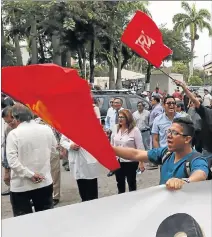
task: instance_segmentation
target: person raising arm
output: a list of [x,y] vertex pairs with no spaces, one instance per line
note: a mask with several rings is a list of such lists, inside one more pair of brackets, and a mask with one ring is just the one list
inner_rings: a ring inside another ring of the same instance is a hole
[[210,159],[211,161],[212,157],[212,145],[211,147],[212,141],[212,109],[208,108],[202,104],[200,102],[199,98],[195,98],[195,97],[188,89],[185,83],[180,81],[175,80],[175,83],[180,86],[181,86],[183,90],[187,96],[193,103],[196,111],[199,115],[202,121],[201,122],[201,130],[200,136],[202,141],[203,147],[203,154],[208,160]]
[[[147,151],[138,150],[131,148],[113,147],[116,155],[125,159],[138,161],[143,162],[150,161],[157,165],[161,165],[160,184],[166,184],[167,188],[171,190],[180,189],[186,183],[201,181],[203,181],[207,179],[209,173],[208,162],[204,159],[200,153],[198,153],[191,148],[191,143],[194,132],[194,127],[192,122],[188,117],[183,117],[174,119],[172,124],[170,128],[167,132],[167,141],[168,147],[160,148],[153,149],[147,152]],[[190,164],[190,174],[186,173],[185,168],[185,163],[192,157]]]

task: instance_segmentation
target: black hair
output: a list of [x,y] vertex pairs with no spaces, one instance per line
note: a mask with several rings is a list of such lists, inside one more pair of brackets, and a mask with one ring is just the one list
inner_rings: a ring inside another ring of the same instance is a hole
[[120,100],[120,101],[123,106],[123,99],[119,98],[120,97],[115,97],[114,100],[118,100],[116,99]]
[[99,98],[93,98],[93,103],[96,105],[100,102]]
[[9,97],[4,98],[6,97],[2,98],[1,101],[1,107],[4,108],[8,106],[13,106],[14,105],[14,101]]
[[138,101],[137,103],[137,107],[139,104],[142,104],[143,107],[145,107],[145,105],[142,101]]
[[12,115],[12,106],[9,106],[5,107],[2,111],[2,118],[4,118],[8,116],[9,115],[13,116]]
[[181,117],[179,118],[175,118],[173,121],[173,123],[177,123],[178,124],[182,127],[183,127],[183,134],[189,136],[193,137],[195,132],[194,124],[190,118],[188,117]]
[[19,103],[18,103],[12,107],[12,116],[17,120],[21,122],[30,122],[30,120],[32,120],[34,116],[33,115],[33,114],[28,107]]
[[157,237],[166,237],[175,236],[177,233],[182,232],[186,234],[186,236],[191,237],[204,237],[204,235],[199,224],[198,223],[194,218],[186,213],[177,213],[175,214],[170,216],[165,219],[160,225],[157,231],[156,236]]
[[153,99],[158,103],[160,103],[160,98],[157,96],[152,96]]
[[185,107],[183,103],[182,102],[178,102],[180,103],[177,103],[177,107],[181,107],[181,110],[184,111],[185,111]]
[[165,105],[167,103],[165,102],[169,99],[172,99],[176,102],[175,98],[173,96],[169,95],[165,97],[163,102],[164,102]]

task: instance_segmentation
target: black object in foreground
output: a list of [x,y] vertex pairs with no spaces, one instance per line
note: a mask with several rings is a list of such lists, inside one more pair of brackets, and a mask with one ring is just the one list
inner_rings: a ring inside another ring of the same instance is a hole
[[185,213],[177,213],[173,215],[166,218],[160,225],[157,231],[156,236],[157,237],[177,237],[178,235],[177,235],[179,232],[179,237],[180,236],[184,236],[183,233],[184,233],[186,237],[204,237],[204,235],[199,225],[195,219],[191,216]]

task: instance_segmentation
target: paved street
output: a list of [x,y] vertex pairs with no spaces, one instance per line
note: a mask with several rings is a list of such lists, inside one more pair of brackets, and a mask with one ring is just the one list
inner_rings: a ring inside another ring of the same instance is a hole
[[[63,167],[61,167],[61,172],[62,170],[61,176],[62,180],[61,181],[61,197],[60,204],[57,205],[57,207],[68,205],[80,202],[80,198],[79,196],[77,187],[76,182],[72,177],[70,173],[71,172],[64,171]],[[117,190],[116,185],[115,176],[110,177],[107,177],[107,170],[103,168],[101,168],[101,175],[98,181],[99,187],[99,198],[112,195],[117,194]],[[159,170],[154,170],[152,171],[146,170],[143,174],[139,175],[137,175],[137,179],[138,189],[146,188],[157,185],[159,182]],[[8,218],[13,216],[12,214],[11,205],[9,200],[9,196],[4,196],[6,197],[2,197],[2,219]],[[2,191],[6,190],[6,188],[5,184],[2,184]]]

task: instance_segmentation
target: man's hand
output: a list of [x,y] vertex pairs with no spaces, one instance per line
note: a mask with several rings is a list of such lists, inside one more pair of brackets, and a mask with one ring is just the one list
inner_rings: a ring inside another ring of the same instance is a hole
[[145,171],[144,162],[139,162],[138,168],[139,168],[141,172],[144,172]]
[[38,183],[42,182],[45,178],[44,176],[37,173],[35,173],[33,177],[31,179],[33,183]]
[[169,190],[177,190],[181,189],[186,182],[184,180],[176,178],[173,178],[169,179],[166,183],[166,188]]
[[4,181],[7,186],[10,186],[10,169],[5,169],[4,177]]
[[178,86],[182,87],[184,89],[187,87],[185,83],[181,81],[177,80],[174,80],[175,84]]
[[70,148],[73,150],[78,151],[80,148],[80,146],[74,143],[72,144],[71,144]]

